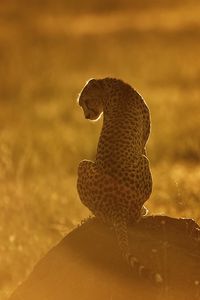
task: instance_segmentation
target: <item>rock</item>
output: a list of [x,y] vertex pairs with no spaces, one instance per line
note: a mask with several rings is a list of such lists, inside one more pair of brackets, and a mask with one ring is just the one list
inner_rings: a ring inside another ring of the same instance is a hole
[[164,216],[149,216],[144,218],[138,223],[129,227],[131,248],[133,253],[147,266],[161,273],[164,278],[164,282],[162,286],[156,287],[146,280],[137,277],[136,275],[122,259],[113,230],[100,222],[95,218],[91,218],[68,234],[62,241],[45,255],[35,267],[30,275],[16,290],[9,300],[64,300],[69,299],[94,300],[135,300],[154,299],[171,300],[183,299],[187,300],[200,299],[200,228],[192,219],[177,219]]

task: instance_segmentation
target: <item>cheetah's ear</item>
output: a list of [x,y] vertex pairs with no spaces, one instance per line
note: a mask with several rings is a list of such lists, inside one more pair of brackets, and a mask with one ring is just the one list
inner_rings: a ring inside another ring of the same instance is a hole
[[91,79],[87,80],[86,85],[89,84],[94,84],[96,80],[93,78],[89,78]]
[[100,79],[96,79],[92,78],[90,79],[86,82],[86,86],[90,86],[97,89],[102,89],[104,87],[102,83],[102,80]]
[[86,83],[86,86],[90,86],[96,88],[98,88],[98,80],[97,80],[93,78],[89,79]]

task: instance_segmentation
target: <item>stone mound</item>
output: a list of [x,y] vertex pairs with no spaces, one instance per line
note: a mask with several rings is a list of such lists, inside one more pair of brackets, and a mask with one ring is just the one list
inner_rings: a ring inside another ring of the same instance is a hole
[[78,299],[85,300],[146,300],[173,300],[178,299],[187,300],[200,299],[200,228],[192,219],[177,219],[164,216],[147,216],[138,223],[129,227],[130,240],[132,252],[147,266],[161,273],[164,278],[164,282],[162,286],[157,287],[148,281],[137,277],[136,275],[122,259],[113,230],[100,222],[97,218],[90,218],[70,233],[56,246],[47,253],[38,263],[30,275],[16,290],[9,300],[74,300]]

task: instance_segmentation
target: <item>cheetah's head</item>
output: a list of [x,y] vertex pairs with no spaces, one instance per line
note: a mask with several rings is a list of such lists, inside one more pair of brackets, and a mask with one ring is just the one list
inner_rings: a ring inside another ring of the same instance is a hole
[[82,90],[78,98],[78,102],[79,104],[82,108],[86,119],[94,120],[98,120],[100,117],[103,111],[103,89],[100,80],[90,79],[86,84]]

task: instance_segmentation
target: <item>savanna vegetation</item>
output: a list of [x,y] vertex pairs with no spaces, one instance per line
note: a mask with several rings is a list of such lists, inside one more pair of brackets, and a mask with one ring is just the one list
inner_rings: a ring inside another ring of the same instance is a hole
[[135,87],[147,101],[151,112],[152,130],[148,145],[148,154],[151,164],[154,182],[154,191],[147,205],[151,213],[162,213],[178,217],[191,217],[200,223],[200,60],[199,56],[200,48],[199,38],[200,34],[200,6],[198,1],[160,1],[119,0],[99,1],[62,1],[25,1],[9,0],[0,2],[0,208],[0,298],[4,300],[16,286],[29,272],[38,259],[84,218],[90,213],[80,202],[76,190],[76,172],[79,161],[85,158],[94,159],[102,120],[97,123],[85,121],[76,101],[78,93],[89,78],[110,76],[123,79]]

